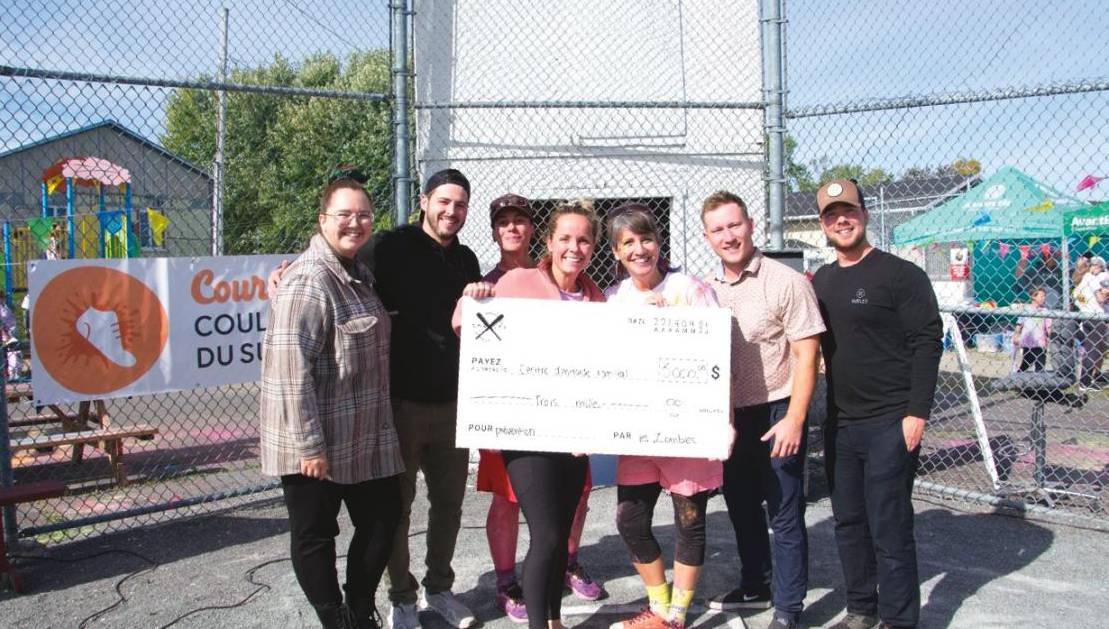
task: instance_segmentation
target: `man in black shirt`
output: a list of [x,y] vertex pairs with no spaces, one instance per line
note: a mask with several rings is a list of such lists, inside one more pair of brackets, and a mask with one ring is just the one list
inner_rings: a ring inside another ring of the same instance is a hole
[[867,629],[874,626],[913,627],[918,623],[920,602],[911,496],[921,440],[933,401],[941,352],[941,324],[935,295],[926,274],[912,263],[872,247],[865,236],[868,217],[861,191],[853,180],[836,180],[823,185],[816,195],[822,230],[837,253],[837,261],[819,269],[812,281],[827,329],[822,341],[828,384],[828,413],[825,454],[831,492],[836,538],[847,590],[847,616],[833,627],[844,629]]
[[392,608],[387,622],[392,629],[418,629],[417,583],[409,570],[409,516],[416,489],[417,472],[423,470],[430,505],[426,538],[426,572],[422,582],[424,594],[418,605],[439,612],[452,626],[466,628],[475,623],[474,615],[451,594],[454,576],[451,566],[459,529],[468,468],[468,450],[455,447],[456,407],[459,364],[459,340],[451,327],[451,316],[465,286],[482,278],[476,255],[457,240],[467,216],[471,184],[461,172],[448,168],[428,178],[420,198],[421,214],[419,224],[404,225],[380,234],[357,255],[374,273],[376,291],[392,317],[390,380],[394,418],[406,469],[402,486],[402,514],[388,567]]

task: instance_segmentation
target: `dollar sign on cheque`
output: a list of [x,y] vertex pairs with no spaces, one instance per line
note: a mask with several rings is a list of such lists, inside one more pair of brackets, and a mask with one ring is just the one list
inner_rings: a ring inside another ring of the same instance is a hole
[[719,378],[720,374],[719,370],[719,366],[714,365],[711,370],[712,378],[715,380]]

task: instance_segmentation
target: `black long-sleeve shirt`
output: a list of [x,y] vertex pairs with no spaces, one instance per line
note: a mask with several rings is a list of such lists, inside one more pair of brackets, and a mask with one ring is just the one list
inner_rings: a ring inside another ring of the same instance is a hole
[[855,265],[842,267],[835,263],[824,266],[814,276],[813,283],[827,331],[822,338],[829,393],[828,413],[838,421],[855,421],[906,415],[928,418],[932,407],[942,349],[942,327],[935,295],[927,275],[912,263],[875,248]]
[[474,253],[455,239],[444,247],[425,233],[419,225],[406,225],[378,234],[357,256],[374,272],[376,290],[387,310],[393,314],[390,360],[391,394],[394,398],[420,402],[448,402],[457,398],[460,345],[458,337],[452,329],[451,320],[457,301],[466,285],[481,280],[480,266]]

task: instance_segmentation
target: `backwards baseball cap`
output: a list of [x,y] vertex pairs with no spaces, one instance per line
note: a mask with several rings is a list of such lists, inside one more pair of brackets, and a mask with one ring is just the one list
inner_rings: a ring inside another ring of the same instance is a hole
[[430,195],[433,190],[441,185],[450,184],[459,185],[466,193],[468,197],[471,194],[470,183],[463,173],[455,169],[444,169],[432,174],[426,181],[423,190],[424,195]]
[[493,200],[490,205],[490,220],[491,224],[495,224],[498,215],[503,211],[509,209],[514,209],[522,213],[527,216],[529,220],[534,221],[533,215],[529,208],[529,200],[521,195],[511,193],[507,193]]
[[839,203],[850,205],[859,209],[864,209],[861,191],[855,181],[848,179],[838,179],[825,183],[817,192],[816,198],[818,214],[822,214],[831,205]]

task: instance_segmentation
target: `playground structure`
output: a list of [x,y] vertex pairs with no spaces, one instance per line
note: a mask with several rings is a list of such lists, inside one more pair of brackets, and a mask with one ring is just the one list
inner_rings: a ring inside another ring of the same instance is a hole
[[[46,258],[116,258],[137,257],[141,255],[139,239],[133,232],[131,175],[128,170],[98,156],[61,158],[42,171],[41,179],[41,218],[37,221],[33,219],[22,225],[13,226],[12,221],[5,221],[2,226],[4,266],[4,280],[8,305],[12,306],[14,287],[26,288],[26,263],[40,256],[34,241],[50,241],[45,248]],[[96,211],[92,213],[78,213],[76,199],[78,187],[96,188],[97,197]],[[57,214],[50,204],[50,198],[59,188],[65,195],[64,215]],[[109,207],[106,186],[120,189],[123,204],[119,207]]]

